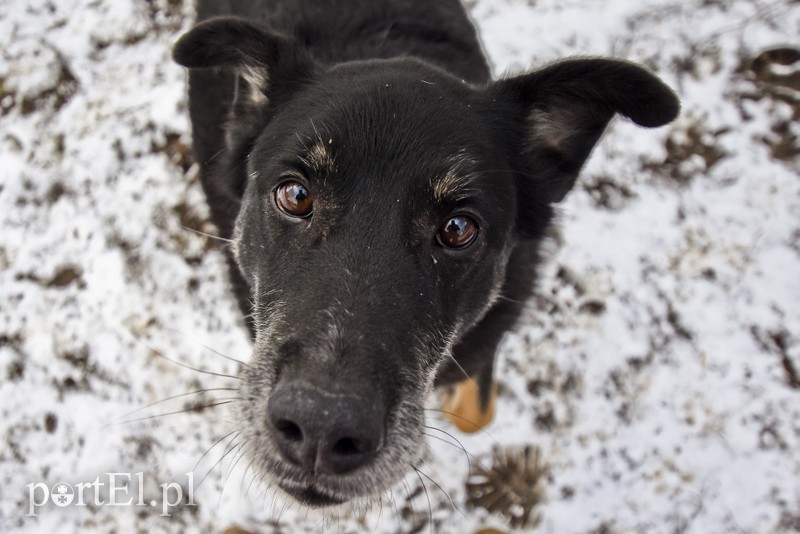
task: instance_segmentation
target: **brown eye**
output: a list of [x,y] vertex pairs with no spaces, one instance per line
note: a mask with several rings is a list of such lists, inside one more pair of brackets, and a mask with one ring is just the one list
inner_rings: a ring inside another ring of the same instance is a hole
[[311,214],[313,206],[313,198],[307,188],[297,181],[290,180],[280,184],[276,191],[275,196],[276,203],[281,211],[291,216],[298,217],[305,217]]
[[449,219],[439,230],[437,234],[437,240],[442,246],[453,249],[460,249],[465,248],[472,244],[477,236],[478,232],[478,225],[471,217],[464,215],[458,215]]

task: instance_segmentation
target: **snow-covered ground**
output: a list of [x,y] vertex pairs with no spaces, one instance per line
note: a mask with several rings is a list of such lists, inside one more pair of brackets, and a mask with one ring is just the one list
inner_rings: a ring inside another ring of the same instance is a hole
[[[252,479],[232,440],[227,406],[200,408],[231,399],[231,391],[214,390],[147,405],[185,392],[234,386],[236,379],[194,371],[177,364],[232,375],[237,365],[217,353],[247,360],[250,346],[230,297],[220,245],[190,229],[213,234],[190,157],[184,71],[169,61],[170,43],[192,23],[189,0],[0,0],[0,440],[0,528],[3,532],[164,531],[221,531],[235,524],[261,532],[473,532],[489,526],[510,533],[515,508],[488,513],[466,489],[482,481],[474,472],[492,469],[492,450],[512,454],[527,445],[537,455],[541,477],[529,480],[532,532],[576,533],[669,532],[800,532],[800,41],[800,3],[790,0],[473,0],[468,3],[498,77],[568,55],[614,55],[646,64],[679,91],[683,104],[681,119],[669,127],[649,132],[615,120],[562,211],[560,230],[548,245],[552,254],[524,325],[508,337],[500,353],[498,418],[483,434],[461,435],[431,411],[431,429],[430,459],[379,503],[320,514],[300,509]],[[133,473],[132,495],[119,490],[118,500],[135,499],[130,506],[97,505],[93,484],[82,495],[88,506],[47,504],[30,508],[57,484],[105,483],[97,498],[109,500],[110,473]],[[194,486],[193,501],[161,511],[161,483]],[[512,484],[497,468],[487,484],[496,489]]]

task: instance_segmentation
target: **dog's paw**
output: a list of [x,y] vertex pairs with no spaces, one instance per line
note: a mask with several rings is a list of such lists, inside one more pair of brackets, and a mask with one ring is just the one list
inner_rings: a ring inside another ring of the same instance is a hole
[[492,384],[488,402],[485,410],[481,410],[479,389],[477,381],[471,379],[458,383],[452,390],[444,401],[442,409],[447,420],[464,433],[474,433],[479,431],[489,424],[494,417],[497,388],[496,383]]

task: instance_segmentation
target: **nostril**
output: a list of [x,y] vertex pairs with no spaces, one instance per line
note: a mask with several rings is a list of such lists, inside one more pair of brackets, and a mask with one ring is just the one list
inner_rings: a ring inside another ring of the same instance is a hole
[[338,455],[345,456],[361,455],[370,451],[370,445],[367,441],[353,438],[342,438],[337,441],[332,448],[332,452]]
[[301,442],[303,439],[303,433],[300,427],[295,423],[289,420],[281,419],[275,423],[275,427],[287,440],[294,442]]
[[312,473],[339,474],[351,472],[369,463],[381,447],[385,415],[382,406],[373,402],[374,395],[335,394],[301,383],[288,383],[276,387],[267,405],[268,430],[279,455],[286,461]]

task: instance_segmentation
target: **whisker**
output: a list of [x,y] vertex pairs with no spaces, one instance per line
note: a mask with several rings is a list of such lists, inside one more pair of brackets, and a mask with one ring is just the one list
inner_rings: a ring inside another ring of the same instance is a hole
[[410,507],[412,516],[416,516],[416,512],[414,508],[412,493],[407,481],[406,478],[403,478],[402,481],[406,491],[406,501]]
[[275,491],[273,493],[272,500],[270,508],[270,516],[275,519],[275,510],[276,502],[278,498],[278,493],[279,492]]
[[[321,526],[322,528],[318,531],[324,532],[326,524],[328,520],[327,516],[324,516],[312,525],[310,530],[313,532],[318,530]],[[306,513],[304,519],[308,520],[308,512],[306,509]]]
[[432,478],[423,472],[418,468],[415,467],[418,473],[426,478],[430,481],[447,497],[450,502],[453,509],[457,511],[467,520],[467,517],[463,510],[460,509],[447,491],[444,490],[441,485]]
[[313,119],[310,119],[311,126],[315,133],[319,142],[323,144],[323,140],[321,136],[314,123]]
[[210,157],[205,163],[208,164],[212,162],[226,150],[224,147],[223,149],[221,149]]
[[186,334],[178,330],[170,328],[165,329],[182,336],[187,339],[196,343],[215,354],[224,358],[232,362],[237,363],[245,367],[249,367],[249,365],[242,361],[227,355],[197,340],[192,338]]
[[473,383],[478,387],[478,385],[475,379],[467,373],[465,369],[461,365],[452,354],[450,350],[445,351],[448,358],[453,362],[464,375],[467,380]]
[[[428,433],[424,433],[425,436],[435,439],[454,447],[461,450],[463,452],[468,465],[468,467],[471,471],[472,466],[469,453],[460,441],[456,440],[457,443],[453,443],[441,437],[433,435]],[[424,428],[429,428],[446,434],[448,433],[440,429],[433,427],[427,426]],[[451,438],[455,439],[452,435]]]
[[417,475],[421,483],[426,496],[428,502],[429,514],[429,531],[433,534],[433,524],[432,509],[432,505],[428,491],[426,486],[420,475],[420,471],[416,468],[418,467],[411,465]]
[[239,461],[244,457],[246,452],[245,447],[247,441],[246,441],[239,445],[239,450],[234,457],[234,461],[229,468],[221,487],[220,493],[217,506],[218,510],[221,506],[221,503],[223,495],[229,479]]
[[118,422],[134,414],[165,402],[186,396],[215,391],[237,391],[239,388],[208,388],[204,389],[199,389],[194,391],[186,392],[170,396],[141,407],[121,416],[112,423]]
[[237,396],[235,397],[222,397],[215,399],[212,400],[216,401],[239,401],[246,400],[242,397]]
[[181,226],[185,229],[193,232],[199,235],[209,238],[221,241],[227,244],[232,244],[234,241],[230,239],[221,237],[198,230],[182,224]]
[[379,506],[379,510],[374,529],[373,528],[373,533],[377,532],[378,527],[379,527],[383,512],[383,501],[384,500],[380,499],[378,500]]
[[[207,455],[220,443],[227,438],[234,434],[239,434],[239,431],[234,430],[225,435],[218,440],[201,455],[197,462],[192,470],[192,472],[196,471],[200,464]],[[236,436],[232,439],[235,440]]]
[[245,447],[247,441],[244,442],[239,445],[239,452],[234,456],[235,460],[233,464],[229,468],[225,479],[223,483],[223,492],[227,482],[232,474],[235,468],[238,463],[244,456],[246,452]]
[[[456,418],[471,424],[475,426],[478,431],[490,438],[499,446],[500,444],[490,433],[483,428],[477,428],[478,426],[472,421],[461,416],[457,414],[446,410],[431,408],[426,408],[425,411],[435,412],[445,414]],[[439,421],[446,422],[446,419],[436,419]]]
[[241,378],[236,376],[232,375],[199,369],[188,365],[168,357],[158,350],[152,347],[142,340],[137,340],[143,344],[158,356],[165,359],[170,362],[193,371],[204,374],[226,378],[229,378],[237,380],[241,380]]
[[308,147],[305,142],[300,135],[299,132],[295,132],[295,135],[300,142],[303,147],[306,151],[308,151]]
[[200,482],[196,487],[199,488],[207,478],[222,461],[232,452],[237,449],[241,447],[241,443],[228,448],[224,454],[218,459],[206,473],[203,477]]
[[292,501],[288,498],[286,498],[277,519],[278,522],[280,522],[284,515],[290,510],[293,505],[293,501]]
[[390,492],[389,499],[391,505],[394,510],[395,515],[397,522],[398,532],[400,532],[402,523],[401,522],[401,517],[400,512],[394,495],[393,488],[388,491]]
[[525,302],[502,295],[497,295],[496,299],[506,301],[518,304],[526,304]]
[[[252,486],[256,479],[261,479],[263,478],[259,476],[257,469],[253,471],[253,475],[251,480],[246,490],[245,491],[245,497],[247,497]],[[252,459],[250,465],[252,465],[255,460],[255,458]]]
[[[182,431],[187,428],[192,429],[197,427],[197,422],[183,422],[185,423],[166,425],[162,428],[175,432]],[[230,426],[235,423],[222,416],[214,417],[208,415],[203,418],[204,422],[213,423],[224,422]],[[181,447],[180,452],[184,451],[194,443],[190,441]]]
[[234,398],[221,402],[217,402],[205,405],[197,406],[192,406],[181,410],[148,416],[131,420],[121,422],[120,424],[129,424],[153,419],[183,413],[188,413],[231,403],[242,399]]

